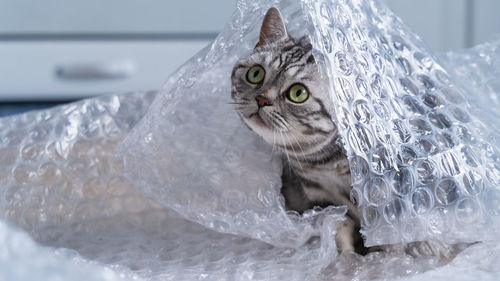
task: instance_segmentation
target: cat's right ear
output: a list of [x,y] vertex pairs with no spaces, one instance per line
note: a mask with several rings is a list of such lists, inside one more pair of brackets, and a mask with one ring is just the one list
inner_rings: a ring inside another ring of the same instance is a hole
[[271,7],[267,12],[264,18],[261,29],[259,41],[255,48],[268,44],[284,39],[288,38],[288,34],[279,11],[277,8]]

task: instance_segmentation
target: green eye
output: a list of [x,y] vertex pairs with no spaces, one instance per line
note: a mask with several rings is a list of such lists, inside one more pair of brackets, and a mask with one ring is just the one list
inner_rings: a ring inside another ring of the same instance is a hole
[[250,83],[254,84],[258,84],[259,83],[263,80],[265,75],[265,71],[261,66],[257,65],[251,67],[248,72],[247,75],[247,79]]
[[295,103],[301,103],[305,102],[308,98],[309,94],[305,86],[301,84],[295,84],[290,87],[290,88],[287,93],[287,98],[291,101]]

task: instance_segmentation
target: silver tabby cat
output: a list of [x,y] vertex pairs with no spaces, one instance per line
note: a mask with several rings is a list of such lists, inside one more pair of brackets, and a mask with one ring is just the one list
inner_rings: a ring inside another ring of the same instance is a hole
[[[278,10],[272,7],[266,14],[261,28],[259,41],[251,54],[237,62],[232,73],[232,95],[238,114],[246,125],[265,140],[283,152],[283,183],[282,192],[288,209],[302,212],[315,206],[335,205],[348,207],[348,217],[337,230],[336,241],[340,252],[352,252],[365,253],[367,249],[363,247],[361,237],[359,233],[360,215],[357,208],[350,199],[351,177],[347,158],[339,142],[338,130],[332,119],[333,105],[329,97],[330,90],[328,77],[322,73],[312,53],[312,47],[307,37],[293,39],[287,32]],[[450,249],[445,243],[428,241],[410,249],[407,244],[401,247],[414,252],[422,250],[424,254],[447,255]]]
[[285,198],[287,208],[302,212],[315,206],[336,205],[348,205],[350,217],[338,231],[337,242],[342,251],[353,250],[355,229],[359,224],[359,212],[350,199],[351,179],[347,158],[338,143],[338,130],[330,115],[333,110],[329,95],[329,83],[327,75],[322,75],[312,52],[312,48],[307,36],[297,40],[288,35],[278,10],[272,7],[267,13],[262,25],[259,42],[250,56],[239,61],[233,69],[232,78],[232,96],[240,116],[244,122],[250,129],[281,150],[284,155],[283,185],[282,192]]

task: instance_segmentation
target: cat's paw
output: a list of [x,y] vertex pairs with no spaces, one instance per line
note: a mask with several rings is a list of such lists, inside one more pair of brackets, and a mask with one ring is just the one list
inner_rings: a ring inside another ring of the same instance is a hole
[[442,260],[451,260],[459,253],[471,244],[460,243],[462,244],[450,244],[437,240],[430,240],[422,241],[405,244],[404,251],[405,249],[406,254],[410,255],[415,258],[426,256],[432,256]]

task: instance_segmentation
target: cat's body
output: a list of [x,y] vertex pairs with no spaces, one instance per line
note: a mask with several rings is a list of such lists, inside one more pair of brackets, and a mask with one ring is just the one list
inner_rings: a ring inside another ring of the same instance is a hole
[[[312,53],[312,47],[307,38],[294,39],[287,33],[278,9],[272,8],[267,12],[262,25],[259,42],[251,54],[237,62],[232,73],[232,96],[238,113],[245,124],[253,131],[282,152],[283,158],[282,192],[288,209],[302,212],[315,206],[324,206],[331,205],[348,207],[347,218],[337,230],[336,241],[340,252],[351,252],[355,250],[359,253],[365,253],[359,230],[361,216],[355,204],[350,200],[351,178],[347,157],[340,144],[338,131],[331,115],[335,110],[330,97],[330,84],[327,76],[322,73]],[[449,251],[449,245],[438,242],[432,243],[442,245],[442,250],[438,250],[433,253],[442,254]],[[422,247],[424,253],[430,244],[417,242],[417,247],[413,247],[413,252]],[[384,249],[404,248],[411,244],[402,244],[398,246],[393,245]]]
[[276,9],[270,9],[265,18],[261,32],[260,40],[252,54],[237,63],[232,74],[232,96],[237,106],[239,115],[248,127],[283,152],[283,185],[282,192],[285,198],[287,208],[295,211],[302,212],[315,206],[337,205],[335,206],[349,206],[349,218],[339,233],[346,233],[345,237],[336,237],[340,250],[353,250],[353,240],[359,240],[359,235],[352,235],[359,226],[360,217],[357,208],[350,200],[351,180],[349,167],[346,156],[338,142],[338,130],[332,119],[333,106],[329,97],[329,84],[328,77],[322,75],[312,53],[312,47],[306,37],[296,40],[287,34],[279,13]]

